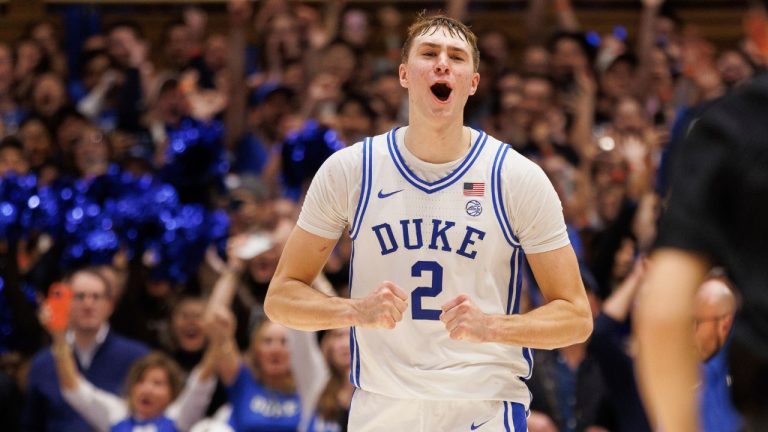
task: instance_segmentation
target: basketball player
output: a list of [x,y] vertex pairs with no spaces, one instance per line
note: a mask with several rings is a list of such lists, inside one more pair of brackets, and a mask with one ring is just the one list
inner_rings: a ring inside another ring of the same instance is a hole
[[[768,75],[762,73],[714,104],[694,123],[684,141],[672,185],[668,208],[661,221],[656,248],[651,257],[651,266],[639,298],[636,328],[639,342],[638,371],[650,416],[665,431],[691,432],[700,430],[697,424],[695,386],[698,380],[697,353],[692,345],[694,294],[713,264],[723,266],[743,298],[743,305],[736,315],[729,352],[731,368],[733,403],[745,419],[747,431],[768,431],[768,288],[768,269],[765,250],[768,238],[768,124],[765,120],[768,106]],[[749,40],[762,67],[768,64],[768,18],[765,0],[755,0],[747,20]]]
[[[525,431],[529,394],[525,382],[532,372],[531,348],[551,349],[584,341],[591,332],[591,314],[573,250],[568,241],[560,203],[550,182],[536,165],[489,135],[463,126],[463,110],[469,96],[475,93],[479,82],[477,38],[465,25],[441,15],[417,20],[408,31],[399,72],[400,84],[409,90],[409,125],[366,140],[331,156],[314,178],[297,225],[284,251],[265,301],[265,312],[273,320],[298,329],[315,330],[351,326],[351,381],[358,388],[351,404],[349,431],[434,431]],[[346,226],[354,242],[351,263],[351,299],[329,297],[309,288]],[[519,315],[522,266],[524,253],[548,304],[528,313]]]

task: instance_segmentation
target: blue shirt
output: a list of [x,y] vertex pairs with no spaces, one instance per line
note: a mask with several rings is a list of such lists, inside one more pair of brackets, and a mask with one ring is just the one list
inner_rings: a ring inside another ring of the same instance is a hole
[[142,421],[129,417],[112,426],[110,430],[112,432],[132,432],[136,426],[144,429],[141,430],[153,430],[156,432],[178,432],[177,428],[172,420],[165,416],[160,416],[153,419]]
[[[28,388],[24,412],[22,418],[22,430],[29,432],[37,432],[88,431],[92,430],[81,416],[68,405],[61,394],[53,357],[50,349],[45,349],[34,357],[30,368]],[[78,362],[77,366],[84,378],[100,389],[116,394],[120,394],[128,371],[135,361],[149,352],[148,348],[142,344],[117,335],[110,331],[103,343],[97,350],[88,369],[84,369]]]
[[229,423],[236,431],[241,432],[259,431],[280,432],[295,432],[298,428],[301,416],[301,403],[297,393],[287,394],[265,388],[260,382],[256,380],[245,365],[241,365],[238,375],[234,383],[227,389],[230,402],[233,409]]
[[337,421],[333,420],[328,420],[321,417],[316,411],[313,415],[307,428],[307,432],[342,432],[342,427]]
[[727,352],[730,343],[726,342],[721,350],[700,366],[703,380],[700,392],[700,419],[703,432],[735,432],[741,430],[742,421],[731,400],[730,381]]

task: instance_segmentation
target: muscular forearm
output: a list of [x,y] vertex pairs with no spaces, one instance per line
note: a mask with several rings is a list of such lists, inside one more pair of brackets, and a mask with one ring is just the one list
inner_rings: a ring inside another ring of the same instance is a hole
[[588,304],[581,305],[558,299],[550,302],[528,313],[517,315],[488,315],[488,342],[498,342],[540,349],[552,349],[571,345],[585,341],[591,333],[593,324]]
[[298,330],[313,331],[352,326],[356,325],[355,319],[356,313],[354,306],[354,300],[328,296],[297,280],[273,280],[266,298],[264,308],[267,315],[271,320]]

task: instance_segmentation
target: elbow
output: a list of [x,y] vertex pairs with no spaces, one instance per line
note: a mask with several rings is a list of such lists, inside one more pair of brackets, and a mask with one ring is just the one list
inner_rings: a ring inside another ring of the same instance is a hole
[[576,322],[574,326],[574,339],[573,343],[582,343],[587,341],[592,334],[594,326],[594,321],[591,312],[588,307],[586,311],[582,311],[578,314]]
[[273,279],[268,288],[265,298],[263,308],[265,314],[270,321],[275,323],[284,324],[285,319],[281,303],[279,281],[278,277]]
[[585,342],[589,339],[593,332],[594,325],[594,321],[590,312],[586,316],[582,317],[581,322],[580,331],[580,342]]
[[275,302],[272,285],[270,287],[265,297],[263,308],[265,314],[270,321],[277,323],[279,323],[279,314],[276,307]]

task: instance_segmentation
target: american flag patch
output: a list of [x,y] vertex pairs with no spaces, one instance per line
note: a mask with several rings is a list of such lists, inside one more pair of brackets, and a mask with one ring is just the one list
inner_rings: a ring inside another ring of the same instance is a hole
[[485,186],[485,182],[465,182],[463,188],[463,196],[484,196]]

